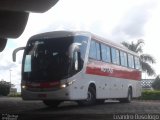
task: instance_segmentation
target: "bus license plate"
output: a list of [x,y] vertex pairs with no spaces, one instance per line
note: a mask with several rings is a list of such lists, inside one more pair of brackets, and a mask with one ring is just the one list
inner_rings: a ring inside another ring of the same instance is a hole
[[38,97],[41,98],[46,98],[47,96],[47,94],[38,94]]

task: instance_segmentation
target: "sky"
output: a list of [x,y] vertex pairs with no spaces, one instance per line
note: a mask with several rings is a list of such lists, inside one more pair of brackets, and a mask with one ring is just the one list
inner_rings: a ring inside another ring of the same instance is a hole
[[[19,52],[17,55],[17,62],[12,62],[12,53],[15,48],[25,46],[27,41],[32,35],[36,34],[50,31],[65,30],[73,30],[71,31],[77,30],[88,31],[98,35],[115,42],[120,43],[123,41],[131,42],[135,42],[139,39],[143,39],[145,43],[143,46],[143,52],[152,55],[156,60],[156,64],[152,65],[158,75],[160,72],[160,61],[159,46],[160,34],[159,36],[160,28],[160,0],[60,0],[56,5],[46,12],[41,14],[35,13],[30,13],[27,25],[23,33],[19,38],[13,39],[9,39],[6,47],[4,51],[0,53],[0,80],[3,79],[8,82],[11,81],[16,87],[20,92],[21,70],[21,63],[23,51]],[[143,78],[149,78],[144,73]],[[153,78],[156,76],[152,76]]]

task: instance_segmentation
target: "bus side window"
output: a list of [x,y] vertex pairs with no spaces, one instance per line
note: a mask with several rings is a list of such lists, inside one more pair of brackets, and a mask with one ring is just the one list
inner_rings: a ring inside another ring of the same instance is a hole
[[135,67],[136,69],[140,69],[140,62],[138,57],[134,57],[135,59],[134,58],[135,62]]
[[88,42],[88,37],[79,35],[77,36],[75,36],[74,39],[75,43],[79,43],[82,45],[79,46],[80,48],[81,57],[83,61],[84,61],[86,53],[86,50]]
[[91,42],[89,54],[89,57],[96,60],[100,60],[101,59],[100,54],[100,47],[99,43],[96,42],[92,40]]
[[120,51],[120,60],[121,58],[120,62],[121,60],[121,65],[127,67],[127,54],[124,52]]
[[110,51],[110,47],[107,46],[103,44],[101,44],[101,49],[102,57],[102,61],[110,63],[111,61]]
[[91,58],[96,59],[96,48],[95,50],[96,46],[95,41],[91,41],[90,47],[89,56]]
[[111,48],[112,59],[112,63],[115,64],[119,65],[120,62],[119,57],[119,50],[115,49],[116,48]]
[[130,68],[134,68],[134,62],[133,55],[129,54],[128,55],[128,67]]
[[96,56],[97,60],[101,60],[100,55],[100,44],[96,42]]

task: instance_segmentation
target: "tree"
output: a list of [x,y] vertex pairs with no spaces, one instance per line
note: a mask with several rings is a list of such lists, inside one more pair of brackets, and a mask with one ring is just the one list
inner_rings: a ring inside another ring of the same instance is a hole
[[139,54],[140,56],[140,62],[142,69],[142,71],[146,72],[149,76],[155,75],[155,71],[154,70],[151,66],[150,64],[156,63],[154,57],[148,54],[142,54],[143,52],[142,46],[144,43],[145,42],[141,39],[140,39],[136,42],[138,43],[133,43],[133,42],[132,40],[131,44],[127,42],[122,42],[122,45],[126,47],[130,50]]
[[160,90],[160,76],[157,76],[155,80],[152,84],[152,87],[156,90]]
[[1,80],[0,83],[0,95],[7,96],[9,94],[11,85],[10,82],[7,82],[3,80]]

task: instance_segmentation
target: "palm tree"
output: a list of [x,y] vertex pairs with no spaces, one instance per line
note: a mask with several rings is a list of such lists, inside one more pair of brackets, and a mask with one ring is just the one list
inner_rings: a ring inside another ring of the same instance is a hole
[[140,55],[140,61],[142,69],[142,71],[146,72],[149,76],[155,75],[155,71],[154,70],[151,66],[150,64],[156,63],[154,57],[148,54],[142,54],[143,52],[142,46],[144,43],[145,42],[141,39],[140,39],[136,42],[138,43],[133,43],[133,42],[132,40],[131,44],[127,42],[122,42],[122,46],[123,45],[128,48],[128,49],[137,53]]

